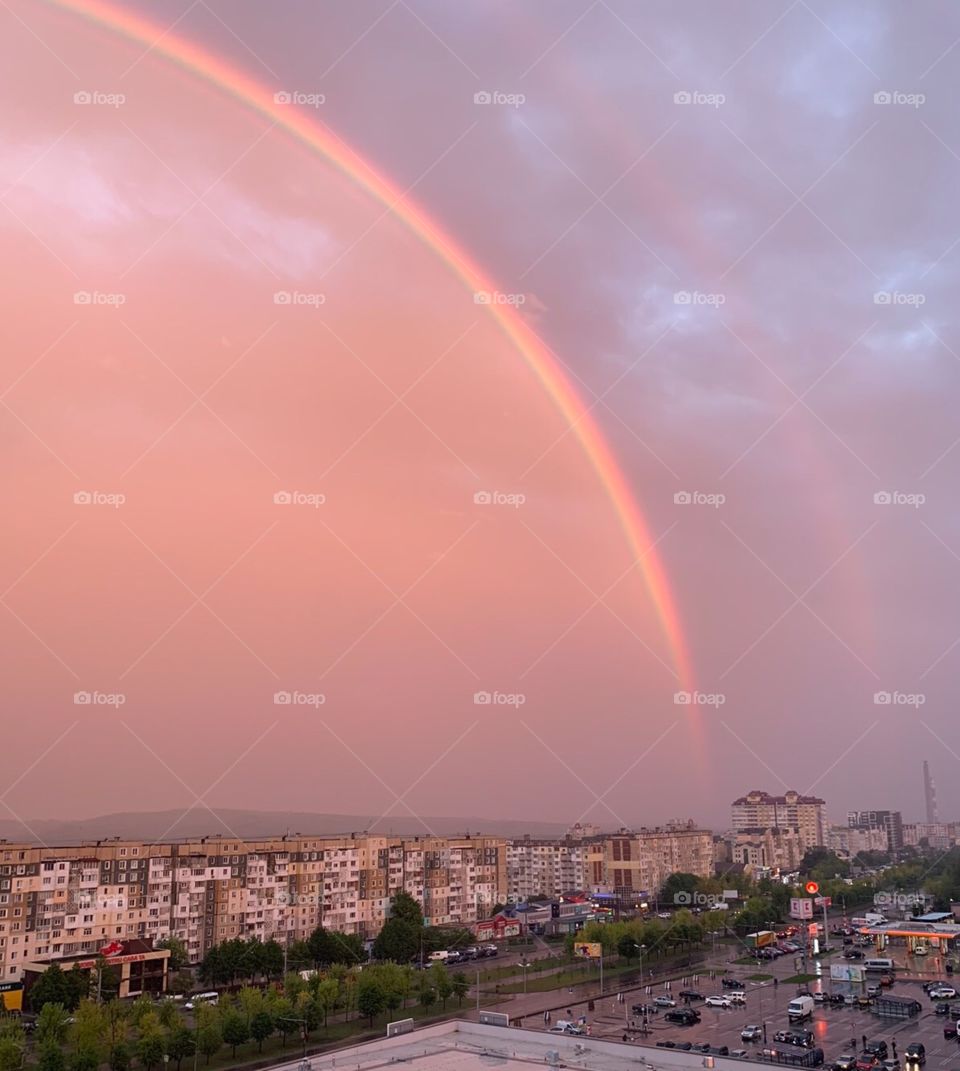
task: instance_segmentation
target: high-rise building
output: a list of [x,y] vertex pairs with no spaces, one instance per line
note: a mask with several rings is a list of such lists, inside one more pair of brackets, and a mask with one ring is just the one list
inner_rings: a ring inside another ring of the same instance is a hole
[[653,829],[623,830],[603,838],[602,887],[613,893],[627,895],[645,893],[655,896],[672,873],[681,872],[691,873],[701,877],[711,877],[714,872],[714,849],[712,832],[696,828],[692,822]]
[[558,897],[564,893],[586,890],[590,885],[588,870],[588,848],[582,839],[549,840],[526,838],[508,843],[506,848],[508,895],[511,901],[523,902],[534,896]]
[[762,791],[754,790],[732,802],[732,827],[736,833],[771,829],[794,830],[800,835],[805,849],[816,846],[823,846],[826,841],[825,801],[817,797],[801,795],[792,789],[781,796],[774,796]]
[[937,807],[936,793],[935,784],[930,769],[928,760],[924,760],[922,765],[923,773],[924,794],[925,806],[925,820],[927,825],[936,825],[939,821]]
[[902,815],[900,811],[878,810],[868,811],[850,811],[847,815],[847,826],[851,829],[882,829],[887,839],[883,850],[890,852],[898,852],[903,848],[904,844]]

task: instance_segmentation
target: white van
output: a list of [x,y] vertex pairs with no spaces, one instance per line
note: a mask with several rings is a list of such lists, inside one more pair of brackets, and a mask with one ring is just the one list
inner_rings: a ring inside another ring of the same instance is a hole
[[862,967],[868,971],[891,971],[895,968],[892,958],[868,958],[863,960]]
[[792,1023],[799,1022],[812,1017],[815,1002],[812,995],[802,995],[790,1001],[787,1009],[788,1021]]
[[449,953],[447,950],[437,950],[429,953],[428,960],[436,962],[439,961],[441,962],[447,960]]
[[191,1011],[197,1006],[201,1004],[208,1004],[212,1006],[217,1006],[219,1002],[219,993],[214,991],[194,995],[184,1004],[184,1008]]

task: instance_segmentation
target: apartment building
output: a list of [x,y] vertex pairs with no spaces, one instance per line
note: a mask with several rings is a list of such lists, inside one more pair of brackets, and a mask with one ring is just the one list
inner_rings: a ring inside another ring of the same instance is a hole
[[596,853],[591,861],[593,878],[602,872],[602,881],[592,885],[612,892],[643,892],[655,896],[671,873],[685,872],[708,878],[714,874],[713,832],[696,828],[691,822],[651,829],[643,828],[636,832],[624,830],[604,838],[601,843],[602,867]]
[[283,943],[306,938],[317,925],[373,938],[388,915],[390,896],[403,889],[419,900],[430,925],[469,924],[487,916],[491,907],[507,897],[506,842],[496,838],[394,838],[357,835],[348,837],[285,837],[253,842],[213,836],[193,842],[146,843],[113,841],[62,848],[0,842],[0,983],[19,980],[24,963],[87,955],[112,942],[177,937],[185,942],[191,962],[198,962],[211,946],[233,937],[275,939]]
[[805,848],[826,845],[825,801],[817,797],[803,795],[791,790],[780,796],[774,796],[762,791],[755,790],[733,801],[731,808],[733,831],[740,832],[768,829],[792,829],[799,833]]
[[759,871],[795,871],[799,866],[805,852],[804,843],[799,833],[794,830],[774,829],[743,830],[736,833],[731,848],[733,862],[748,868],[752,874]]
[[581,839],[549,840],[538,840],[527,837],[522,840],[509,842],[506,849],[507,857],[508,895],[511,902],[524,902],[532,896],[545,896],[553,898],[572,891],[583,891],[591,886],[588,865],[590,846]]
[[885,844],[880,850],[894,853],[900,851],[904,845],[902,816],[900,811],[880,810],[868,810],[864,811],[850,811],[847,815],[847,824],[849,828],[861,830],[879,830],[885,836]]

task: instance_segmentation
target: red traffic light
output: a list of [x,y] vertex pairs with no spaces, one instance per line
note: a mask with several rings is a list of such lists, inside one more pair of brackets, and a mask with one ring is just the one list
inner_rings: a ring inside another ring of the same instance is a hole
[[814,881],[808,881],[805,886],[805,890],[808,894],[813,895],[817,894],[819,891],[819,884]]

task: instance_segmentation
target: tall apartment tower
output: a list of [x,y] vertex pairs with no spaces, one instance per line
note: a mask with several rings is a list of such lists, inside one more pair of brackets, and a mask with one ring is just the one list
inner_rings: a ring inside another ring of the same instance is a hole
[[935,785],[930,770],[928,760],[923,760],[923,771],[924,793],[926,817],[927,824],[934,824],[938,822],[937,806]]

